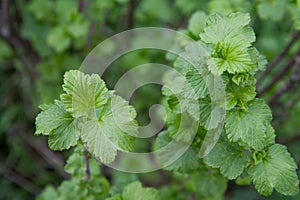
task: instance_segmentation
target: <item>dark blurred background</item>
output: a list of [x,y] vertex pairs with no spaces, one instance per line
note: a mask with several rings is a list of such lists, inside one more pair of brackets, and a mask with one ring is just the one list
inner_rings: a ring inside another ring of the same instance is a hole
[[[277,142],[287,145],[294,158],[300,163],[300,89],[299,84],[300,76],[297,70],[300,66],[300,1],[278,0],[213,0],[209,1],[201,0],[1,0],[0,7],[0,155],[0,199],[31,199],[40,193],[47,184],[57,185],[69,176],[63,169],[68,152],[52,152],[47,145],[47,137],[34,137],[35,126],[33,121],[39,111],[38,105],[51,102],[58,97],[62,90],[61,85],[64,72],[71,69],[78,69],[85,56],[98,44],[105,39],[122,31],[138,27],[146,27],[153,26],[184,30],[190,25],[189,20],[194,12],[201,10],[209,14],[218,12],[225,15],[232,12],[250,12],[252,19],[252,25],[256,33],[257,39],[255,45],[262,54],[266,56],[269,62],[267,71],[258,75],[258,95],[269,103],[274,115],[274,125],[278,136]],[[165,58],[165,52],[150,50],[141,50],[127,54],[114,63],[105,73],[103,77],[111,90],[121,75],[129,69],[140,64],[153,62],[170,64]],[[160,87],[148,85],[140,88],[135,94],[131,101],[138,113],[138,120],[141,125],[149,123],[148,110],[151,105],[160,102]],[[249,199],[262,198],[250,187],[241,187],[231,184],[228,188],[229,199]],[[154,174],[147,184],[157,186],[162,182]],[[141,145],[141,151],[146,151],[149,145]],[[275,194],[271,198],[284,198]],[[286,199],[300,199],[297,197]]]

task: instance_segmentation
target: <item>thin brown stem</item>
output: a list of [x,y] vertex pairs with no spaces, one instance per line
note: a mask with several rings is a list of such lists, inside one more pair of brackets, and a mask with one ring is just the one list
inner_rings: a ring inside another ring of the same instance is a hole
[[288,138],[286,138],[280,141],[278,141],[278,143],[286,145],[288,145],[299,142],[300,140],[300,134],[298,134],[300,133],[296,134]]
[[3,163],[0,163],[0,174],[5,178],[11,182],[14,183],[22,188],[27,191],[34,195],[36,195],[40,193],[40,188],[35,185],[20,175],[16,172],[4,167]]
[[85,180],[88,180],[86,181],[90,180],[91,175],[90,174],[89,158],[89,154],[88,149],[85,145],[84,151],[84,155],[85,169],[86,175]]
[[286,103],[285,107],[286,109],[292,107],[299,102],[300,102],[300,96],[299,96],[295,98],[294,98]]
[[261,89],[260,90],[258,93],[258,97],[261,97],[263,95],[277,84],[290,70],[293,66],[295,62],[294,58],[293,58],[289,60],[284,68],[274,77],[270,83]]
[[292,73],[289,80],[286,81],[283,87],[282,87],[270,98],[269,103],[268,101],[270,107],[274,107],[279,102],[279,98],[288,91],[289,91],[295,87],[296,83],[300,81],[300,55],[297,55],[295,59],[295,65]]
[[1,2],[1,6],[0,23],[0,36],[3,38],[8,38],[10,35],[10,29],[9,25],[10,21],[9,16],[9,0],[4,0]]
[[136,5],[136,0],[130,0],[129,5],[128,11],[127,24],[127,28],[128,30],[133,28],[134,26],[134,20]]
[[289,51],[290,49],[293,45],[300,37],[300,32],[295,32],[297,33],[293,34],[291,39],[284,49],[282,51],[274,60],[269,63],[266,69],[259,77],[257,81],[257,84],[261,84],[261,83],[267,75],[277,64],[281,62],[281,61]]
[[78,10],[79,12],[83,12],[85,4],[84,0],[78,0]]

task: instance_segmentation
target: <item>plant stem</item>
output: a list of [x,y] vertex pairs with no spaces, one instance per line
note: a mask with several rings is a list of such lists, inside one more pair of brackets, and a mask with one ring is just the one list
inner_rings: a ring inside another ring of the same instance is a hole
[[257,81],[257,84],[260,85],[263,80],[274,67],[280,62],[289,51],[290,49],[293,45],[299,38],[300,36],[300,32],[296,32],[298,33],[293,34],[292,38],[283,50],[274,60],[269,63],[266,69],[260,76]]
[[0,174],[6,179],[13,183],[14,183],[22,188],[27,191],[34,195],[38,195],[41,191],[41,189],[25,178],[21,175],[20,175],[15,171],[9,170],[11,169],[5,168],[5,167],[3,163],[0,163]]
[[90,174],[89,159],[89,155],[88,148],[85,146],[84,150],[84,154],[85,168],[86,175],[85,180],[88,180],[86,181],[90,180]]
[[[279,98],[285,93],[291,89],[293,89],[296,84],[296,83],[300,81],[300,55],[298,54],[295,58],[295,65],[292,73],[289,79],[290,80],[287,80],[283,87],[282,87],[271,97],[269,101],[269,105],[270,107],[274,107],[279,102]],[[300,48],[298,51],[299,54],[300,50]]]
[[288,138],[286,138],[281,141],[278,142],[285,145],[288,145],[299,142],[300,140],[300,134],[296,134]]
[[258,96],[260,97],[268,91],[275,85],[276,85],[277,82],[280,81],[293,66],[295,62],[294,58],[293,58],[289,60],[286,65],[272,80],[272,81],[258,92]]
[[136,1],[134,0],[130,0],[129,5],[128,11],[127,22],[127,28],[128,30],[133,28],[134,26],[134,18],[136,6]]

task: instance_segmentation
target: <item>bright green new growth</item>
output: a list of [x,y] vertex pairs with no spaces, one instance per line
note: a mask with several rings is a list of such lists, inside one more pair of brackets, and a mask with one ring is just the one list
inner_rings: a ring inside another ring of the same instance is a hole
[[93,159],[89,159],[89,165],[91,170],[90,179],[88,182],[85,177],[86,174],[85,169],[85,164],[83,158],[84,152],[84,148],[82,144],[78,144],[74,150],[73,154],[68,158],[67,163],[65,167],[65,171],[71,175],[73,179],[63,181],[60,186],[56,189],[52,186],[49,185],[40,195],[37,199],[40,200],[50,200],[81,199],[103,199],[108,196],[109,188],[109,183],[105,178],[101,176],[99,165],[97,161]]
[[285,146],[279,144],[275,144],[270,147],[266,153],[265,157],[249,168],[248,172],[250,176],[253,180],[255,187],[260,193],[266,195],[270,195],[274,188],[279,192],[285,195],[296,195],[299,190],[299,184],[297,175],[295,171],[298,167]]
[[64,150],[76,145],[78,140],[82,140],[93,155],[104,163],[109,163],[113,162],[118,150],[123,151],[129,151],[133,149],[134,145],[134,138],[126,133],[137,135],[137,123],[133,120],[136,115],[135,111],[125,100],[118,96],[114,95],[112,91],[108,91],[103,81],[97,74],[89,75],[85,75],[79,71],[73,70],[68,72],[64,76],[64,81],[63,88],[65,92],[61,96],[61,101],[56,100],[54,104],[44,106],[43,111],[36,117],[36,134],[40,134],[49,135],[49,147],[54,150]]
[[[190,20],[188,33],[199,40],[185,44],[184,55],[188,62],[179,57],[174,60],[174,68],[180,72],[182,76],[167,73],[164,78],[165,85],[162,90],[164,97],[163,101],[167,111],[167,130],[160,133],[156,139],[154,149],[162,148],[175,138],[181,142],[188,142],[193,138],[193,143],[181,158],[165,168],[190,179],[184,184],[187,190],[196,193],[196,197],[203,199],[221,199],[226,187],[227,179],[251,180],[259,193],[268,196],[275,190],[285,195],[296,195],[299,190],[299,181],[296,172],[297,166],[286,147],[275,143],[275,132],[271,124],[272,116],[271,110],[263,100],[255,98],[256,94],[256,81],[254,76],[256,72],[264,69],[266,61],[252,45],[255,40],[254,32],[250,26],[250,15],[241,13],[233,13],[226,17],[218,15],[207,16],[202,12],[198,12]],[[136,115],[135,110],[123,99],[107,89],[103,80],[97,74],[86,75],[79,71],[73,70],[65,73],[63,87],[64,93],[53,104],[40,106],[42,110],[36,119],[36,136],[41,134],[49,136],[49,147],[54,150],[64,150],[82,143],[86,146],[89,152],[104,163],[110,163],[114,161],[118,151],[132,151],[134,146],[134,137],[137,133],[137,123],[134,119]],[[142,188],[140,182],[135,182],[125,187],[124,191],[108,199],[114,200],[121,199],[159,199],[159,192],[149,188]],[[62,191],[77,186],[78,197],[87,191],[80,191],[80,187],[91,187],[92,183],[84,182],[79,178],[65,182],[55,191],[52,187],[44,191],[54,197],[73,198]],[[83,150],[75,150],[75,154],[70,157],[65,169],[75,177],[85,176],[82,167],[82,155],[77,153]],[[99,185],[105,190],[105,181],[99,182],[94,183]],[[194,132],[195,124],[199,124],[196,136]],[[170,88],[176,88],[176,94],[171,93]],[[206,24],[197,22],[206,18]],[[224,91],[217,90],[224,87]],[[226,91],[226,96],[221,94]]]
[[[250,18],[248,14],[235,13],[227,17],[223,17],[216,15],[209,18],[204,33],[200,34],[202,40],[208,44],[213,44],[214,50],[208,59],[207,64],[212,73],[222,74],[227,85],[226,88],[227,111],[225,123],[225,133],[228,139],[220,139],[216,146],[212,151],[204,160],[207,165],[218,168],[224,176],[230,179],[237,178],[244,171],[248,171],[256,189],[263,195],[271,195],[273,188],[284,195],[295,195],[299,189],[299,181],[296,173],[297,165],[284,146],[275,144],[275,139],[274,131],[270,123],[272,119],[271,111],[264,101],[259,99],[255,99],[255,80],[252,75],[257,71],[262,69],[265,62],[260,54],[250,45],[255,39],[253,31],[249,26]],[[257,162],[256,154],[262,155]]]
[[84,75],[81,71],[72,71],[68,72],[64,75],[64,79],[63,90],[66,92],[61,95],[61,100],[66,110],[72,114],[74,118],[78,118],[83,116],[92,118],[94,113],[95,113],[95,109],[100,107],[106,103],[108,99],[107,96],[108,91],[103,80],[99,76],[95,74],[90,75]]
[[[174,62],[174,67],[182,74],[193,89],[199,104],[199,116],[193,118],[199,121],[199,130],[191,148],[171,166],[165,169],[185,173],[192,171],[201,171],[202,165],[208,167],[219,169],[221,174],[228,179],[236,179],[240,177],[251,179],[258,192],[267,196],[271,194],[274,189],[285,195],[295,195],[299,189],[299,181],[296,173],[297,165],[284,146],[275,144],[275,132],[271,125],[272,115],[270,108],[262,99],[256,99],[256,81],[254,77],[256,72],[265,68],[266,60],[252,45],[255,40],[254,32],[250,26],[250,15],[241,13],[233,13],[226,17],[215,14],[208,17],[205,26],[195,20],[204,18],[203,13],[196,13],[191,19],[189,26],[190,33],[200,41],[188,43],[185,47],[184,56],[190,58],[187,62],[178,57]],[[166,98],[166,107],[169,112],[167,118],[168,132],[163,132],[157,139],[158,144],[163,144],[163,140],[168,140],[167,133],[171,138],[178,130],[174,124],[182,118],[193,117],[192,113],[178,113],[179,102],[174,100],[173,94],[163,91]],[[218,99],[218,92],[208,88],[219,88],[210,86],[222,86],[220,81],[216,81],[215,76],[220,76],[225,85],[226,99]],[[200,157],[204,157],[202,164],[195,169],[197,162],[192,162],[190,158],[194,151],[198,151],[201,146]],[[222,111],[215,106],[216,102],[226,109],[225,125],[222,124]],[[176,87],[174,81],[165,81],[167,87]],[[223,126],[223,133],[214,130],[219,125]],[[191,169],[184,166],[180,161],[190,163]],[[187,138],[190,134],[188,127],[185,131]],[[178,81],[178,87],[183,84]],[[213,97],[219,101],[213,102]],[[187,94],[182,98],[188,98]]]

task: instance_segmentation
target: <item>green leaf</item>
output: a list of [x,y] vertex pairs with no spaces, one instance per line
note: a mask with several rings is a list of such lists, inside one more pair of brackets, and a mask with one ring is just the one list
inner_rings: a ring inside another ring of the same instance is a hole
[[[175,171],[183,173],[188,173],[196,169],[200,166],[199,163],[200,159],[197,159],[197,154],[194,148],[190,147],[191,148],[187,149],[185,153],[174,162],[166,167],[164,169],[172,171]],[[164,132],[159,133],[158,137],[156,138],[154,146],[154,150],[159,149],[165,146],[170,142],[172,141],[172,139],[167,131],[162,131]],[[164,156],[169,156],[167,155],[163,155],[157,154],[158,158],[157,158],[159,161],[161,156],[163,161],[164,160]],[[165,153],[175,153],[173,152],[162,152]]]
[[42,134],[45,135],[49,135],[49,133],[64,123],[64,121],[69,121],[70,116],[69,115],[63,108],[63,107],[56,102],[55,104],[44,104],[41,106],[42,112],[40,112],[36,118],[36,130],[35,134],[38,135]]
[[238,104],[239,104],[242,106],[246,104],[248,102],[254,99],[256,95],[256,89],[255,85],[249,85],[242,87],[239,86],[232,82],[231,82],[227,85],[226,92],[226,108],[229,110],[233,108]]
[[7,58],[13,55],[13,52],[11,48],[6,44],[8,43],[5,43],[1,38],[0,41],[0,53],[1,51],[0,56],[0,60]]
[[172,138],[176,138],[177,141],[187,142],[188,143],[192,141],[196,134],[198,125],[197,123],[188,113],[184,112],[181,114],[179,114],[169,113],[167,117],[168,128],[169,134]]
[[65,122],[60,126],[53,130],[49,135],[48,141],[48,145],[51,149],[56,150],[61,150],[68,149],[71,147],[76,145],[78,140],[79,140],[80,135],[80,131],[78,129],[76,125],[76,120],[75,120],[70,116],[69,115],[69,120],[65,120]]
[[56,191],[53,186],[47,186],[37,198],[37,200],[50,200],[57,199],[58,197],[58,195]]
[[77,38],[87,36],[89,26],[89,22],[86,20],[85,20],[83,16],[82,16],[78,13],[76,13],[76,15],[72,17],[76,19],[75,20],[68,24],[67,29],[69,34],[73,36],[71,37]]
[[85,180],[84,177],[80,177],[73,178],[69,180],[63,181],[62,183],[57,190],[58,195],[55,199],[59,200],[72,199],[86,199],[90,200],[99,199],[105,199],[108,195],[108,181],[102,177],[97,176],[99,177],[95,178],[92,178],[88,181]]
[[35,1],[31,1],[28,5],[28,10],[33,13],[38,20],[44,20],[52,14],[53,14],[53,4],[55,4],[51,1],[48,1],[46,2],[42,0],[33,0]]
[[188,29],[194,36],[199,37],[199,35],[203,30],[204,29],[207,17],[206,13],[202,11],[196,11],[191,17],[188,24]]
[[106,105],[97,111],[97,115],[98,119],[93,119],[86,121],[83,125],[83,131],[81,136],[83,141],[87,144],[89,150],[95,157],[99,159],[104,163],[110,163],[114,160],[118,150],[125,151],[131,151],[134,146],[134,137],[129,135],[137,135],[137,131],[138,127],[136,121],[133,120],[136,114],[133,108],[129,106],[127,102],[119,96],[113,95],[109,100]]
[[276,145],[271,146],[267,151],[266,157],[261,160],[260,162],[255,164],[256,165],[251,166],[248,172],[252,179],[255,187],[258,191],[260,193],[266,196],[271,195],[273,188],[277,191],[285,195],[296,195],[299,190],[299,182],[296,171],[297,165],[293,159],[285,146],[278,144],[274,144]]
[[206,85],[206,83],[201,74],[195,68],[192,68],[187,72],[186,76],[187,82],[190,83],[191,87],[193,88],[195,93],[198,98],[203,98],[207,96],[208,94],[208,89]]
[[[85,154],[84,147],[83,145],[79,143],[74,150],[67,160],[67,162],[64,168],[66,172],[70,173],[73,176],[71,177],[81,178],[81,179],[85,177],[86,175],[85,158]],[[90,174],[92,178],[99,178],[100,174],[100,165],[94,158],[90,157],[89,157],[88,161],[89,159]]]
[[71,70],[66,72],[64,76],[64,80],[63,89],[66,93],[61,95],[61,99],[65,107],[68,112],[72,113],[73,117],[77,118],[82,116],[91,117],[95,116],[95,109],[98,108],[106,103],[108,98],[108,91],[103,80],[96,74],[86,75],[81,72],[77,70]]
[[84,177],[86,172],[85,173],[84,162],[84,154],[83,147],[80,145],[75,148],[74,151],[67,160],[66,164],[64,168],[66,172],[70,174],[74,177]]
[[267,61],[265,57],[266,56],[261,55],[258,50],[254,47],[249,48],[249,51],[248,51],[255,66],[250,72],[251,75],[253,75],[258,71],[264,71],[266,69]]
[[205,128],[209,130],[211,129],[215,129],[218,127],[219,123],[223,121],[225,114],[224,110],[221,106],[216,103],[213,103],[209,97],[204,98],[199,100],[200,112],[199,110],[200,118],[200,125],[205,127]]
[[188,15],[194,11],[199,9],[203,8],[203,4],[206,3],[204,0],[190,0],[187,4],[186,0],[176,0],[175,2],[175,6],[183,12],[183,13]]
[[252,148],[258,150],[262,150],[266,145],[265,140],[268,139],[266,135],[266,131],[267,129],[265,123],[271,121],[272,117],[271,111],[269,107],[265,104],[263,100],[256,99],[251,101],[247,105],[247,109],[235,108],[228,112],[226,118],[225,123],[226,133],[230,141],[235,142],[240,142],[243,144],[247,145]]
[[165,77],[164,78],[164,82],[165,84],[162,90],[163,94],[171,97],[167,100],[173,102],[167,102],[170,103],[175,103],[175,105],[169,104],[170,108],[178,113],[188,112],[187,113],[192,117],[195,119],[199,119],[199,106],[197,100],[198,98],[196,94],[196,91],[193,90],[191,85],[186,80],[185,76],[180,76],[177,74],[171,73],[167,73]]
[[174,63],[174,68],[179,72],[182,74],[186,74],[189,69],[194,68],[198,68],[198,69],[201,73],[201,75],[204,68],[206,71],[206,60],[208,55],[209,57],[211,50],[212,52],[212,47],[200,41],[195,42],[189,41],[184,44],[185,50],[185,51],[178,56]]
[[36,121],[36,130],[35,134],[38,135],[40,134],[49,135],[49,139],[48,143],[50,148],[54,150],[59,150],[68,149],[73,146],[76,145],[80,135],[80,132],[76,126],[76,123],[74,119],[64,108],[58,100],[56,103],[48,106],[37,116]]
[[137,182],[134,182],[125,187],[122,196],[123,196],[123,200],[159,200],[160,198],[160,196],[159,191],[153,188],[143,188],[141,184],[142,183],[135,181]]
[[245,170],[244,173],[239,176],[236,180],[235,182],[237,185],[246,186],[250,185],[252,182],[251,178]]
[[217,74],[219,75],[226,71],[230,73],[235,73],[250,72],[254,68],[254,64],[249,53],[249,48],[255,40],[255,36],[253,30],[249,26],[250,18],[249,14],[237,13],[233,13],[226,17],[223,17],[217,14],[209,17],[207,21],[207,25],[204,30],[204,33],[200,34],[201,39],[206,43],[214,45],[214,50],[211,56],[207,62],[209,69],[213,74]]
[[215,127],[217,128],[207,130],[207,132],[203,141],[201,145],[201,147],[199,153],[199,157],[202,158],[204,157],[212,150],[219,139],[220,135],[222,134],[223,130],[224,123],[219,123],[218,127]]
[[201,170],[201,171],[192,175],[192,178],[185,183],[185,187],[189,190],[196,193],[196,194],[198,198],[196,199],[222,199],[223,194],[226,190],[227,186],[227,180],[223,176],[218,173],[217,173],[212,170]]
[[60,53],[64,51],[68,48],[70,47],[71,43],[71,39],[67,33],[64,26],[58,26],[54,28],[49,32],[47,39],[47,42],[49,46],[53,47],[56,52]]
[[234,179],[241,175],[243,171],[250,163],[250,159],[249,155],[245,152],[243,147],[241,147],[236,144],[231,144],[225,137],[221,137],[215,146],[209,154],[204,158],[204,162],[209,166],[213,167],[214,168],[219,168],[221,173],[227,178],[230,179]]
[[255,66],[247,49],[240,49],[236,47],[230,46],[230,44],[226,43],[217,43],[214,54],[212,56],[207,62],[209,70],[214,74],[221,75],[224,71],[228,71],[228,72],[233,74],[237,73],[250,72],[254,67]]
[[296,30],[300,30],[300,11],[299,13],[300,9],[300,4],[298,1],[298,7],[297,7],[293,5],[289,7],[290,14],[292,19],[293,19],[293,24],[294,22],[293,26]]
[[227,15],[233,12],[239,11],[240,12],[249,12],[252,8],[251,2],[250,2],[247,0],[230,0],[226,1],[222,0],[210,0],[208,4],[208,8],[211,14],[212,13],[219,13],[225,15]]
[[266,134],[265,146],[270,146],[274,144],[275,144],[275,137],[276,137],[274,128],[272,127],[271,123],[266,123],[266,129],[267,127]]
[[123,199],[121,194],[118,194],[112,197],[104,199],[106,200],[122,200]]
[[[78,6],[77,2],[68,0],[58,0],[56,1],[55,2],[55,8],[54,10],[56,15],[59,16],[59,19],[56,20],[58,20],[62,23],[69,23],[73,16],[74,15],[75,15],[79,12],[78,7]],[[69,9],[66,9],[67,8]]]
[[231,80],[237,85],[241,87],[245,87],[249,85],[255,85],[256,83],[255,77],[247,73],[237,73],[236,75],[235,73]]
[[218,43],[227,44],[227,46],[233,48],[244,49],[250,46],[255,40],[255,35],[252,29],[248,26],[250,22],[250,15],[242,13],[232,13],[227,17],[223,17],[217,14],[209,17],[207,21],[207,25],[204,29],[204,33],[201,33],[200,36],[203,41],[209,44],[217,45]]
[[265,19],[270,19],[274,21],[278,21],[283,18],[285,10],[286,1],[278,0],[273,0],[271,1],[262,1],[258,4],[257,9],[258,14],[262,19],[267,20]]

